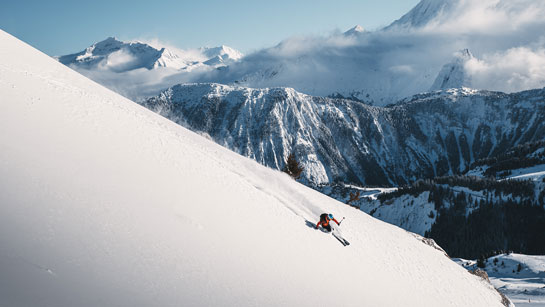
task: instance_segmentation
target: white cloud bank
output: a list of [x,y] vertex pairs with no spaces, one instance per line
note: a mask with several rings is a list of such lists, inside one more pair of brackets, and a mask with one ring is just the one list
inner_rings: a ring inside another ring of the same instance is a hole
[[518,47],[509,49],[503,52],[485,55],[482,59],[472,59],[467,62],[465,66],[466,70],[472,78],[472,86],[478,88],[510,92],[513,92],[526,89],[545,87],[545,48],[532,49],[527,47]]
[[513,92],[545,86],[545,37],[545,1],[525,0],[423,0],[410,12],[384,30],[347,35],[339,33],[326,37],[296,37],[287,39],[274,47],[255,52],[225,71],[202,76],[196,81],[234,82],[253,87],[289,86],[306,93],[317,95],[329,95],[335,92],[383,105],[411,95],[429,90],[441,68],[452,60],[455,53],[466,47],[476,56],[463,66],[471,84],[463,84],[475,88]]
[[344,34],[339,32],[323,37],[310,36],[289,38],[270,48],[259,50],[222,69],[196,66],[191,69],[139,69],[119,74],[114,71],[88,71],[83,73],[133,99],[156,94],[160,90],[178,83],[201,82],[236,83],[251,87],[264,87],[287,86],[308,94],[324,96],[339,93],[345,96],[351,96],[379,105],[391,103],[410,95],[429,90],[444,65],[452,61],[456,52],[467,47],[475,57],[466,62],[463,68],[472,84],[463,84],[474,88],[513,92],[545,86],[545,1],[527,0],[422,0],[413,10],[385,29],[373,32]]

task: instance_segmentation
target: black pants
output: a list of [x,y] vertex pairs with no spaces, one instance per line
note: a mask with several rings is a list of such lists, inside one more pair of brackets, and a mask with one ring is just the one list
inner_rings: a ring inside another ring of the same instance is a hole
[[323,228],[329,232],[333,231],[332,230],[332,229],[330,224],[329,224],[326,226],[322,225]]

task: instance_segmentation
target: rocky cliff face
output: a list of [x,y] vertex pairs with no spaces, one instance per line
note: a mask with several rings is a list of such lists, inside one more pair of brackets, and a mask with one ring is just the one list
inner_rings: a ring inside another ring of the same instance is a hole
[[517,144],[543,139],[545,135],[545,90],[535,90],[512,94],[464,89],[456,89],[414,96],[390,107],[374,107],[350,100],[309,96],[288,88],[256,89],[215,84],[191,84],[175,86],[144,102],[145,106],[195,131],[206,134],[219,143],[245,156],[252,158],[269,167],[281,169],[291,151],[305,168],[303,180],[312,185],[341,182],[363,185],[399,185],[419,179],[465,172],[473,161],[505,151]]

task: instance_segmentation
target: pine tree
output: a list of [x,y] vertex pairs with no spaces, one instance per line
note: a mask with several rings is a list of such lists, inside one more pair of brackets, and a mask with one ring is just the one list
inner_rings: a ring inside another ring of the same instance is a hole
[[293,178],[296,180],[299,179],[304,169],[295,158],[294,154],[290,153],[288,157],[287,161],[282,171],[288,174]]
[[482,256],[477,260],[477,267],[481,268],[485,268],[486,267],[486,263],[485,260],[484,255],[480,255]]

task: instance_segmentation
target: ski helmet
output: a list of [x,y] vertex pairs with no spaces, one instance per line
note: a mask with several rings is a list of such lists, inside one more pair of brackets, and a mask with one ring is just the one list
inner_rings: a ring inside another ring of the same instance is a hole
[[328,217],[331,219],[333,219],[333,215],[332,214],[328,214]]

